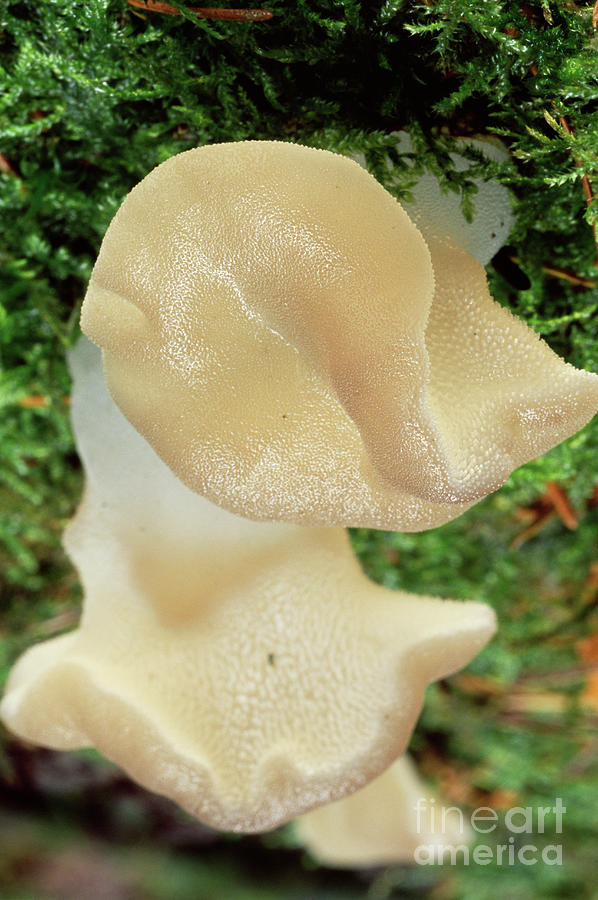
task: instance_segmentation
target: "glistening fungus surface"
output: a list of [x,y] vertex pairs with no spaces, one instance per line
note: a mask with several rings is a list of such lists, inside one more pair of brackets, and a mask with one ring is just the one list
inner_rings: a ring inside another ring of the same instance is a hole
[[511,470],[580,429],[598,409],[598,376],[570,367],[490,298],[482,266],[448,237],[442,216],[422,235],[400,205],[356,162],[333,153],[280,142],[241,142],[208,146],[177,155],[150,173],[128,196],[108,229],[91,279],[82,314],[82,329],[103,348],[108,386],[123,412],[185,484],[227,509],[251,518],[315,525],[348,525],[414,531],[443,524],[504,482]]

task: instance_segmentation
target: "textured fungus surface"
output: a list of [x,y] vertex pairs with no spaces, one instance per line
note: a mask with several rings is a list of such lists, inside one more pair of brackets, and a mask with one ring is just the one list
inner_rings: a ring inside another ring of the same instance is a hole
[[[423,236],[400,205],[357,162],[329,152],[281,142],[243,142],[209,146],[179,154],[152,171],[127,197],[106,233],[81,314],[83,330],[103,349],[108,385],[121,410],[186,485],[225,508],[248,517],[316,525],[355,525],[414,531],[445,523],[504,482],[513,468],[543,452],[583,426],[598,408],[598,376],[575,369],[560,359],[531,330],[490,298],[482,265],[448,237],[444,215],[435,217]],[[430,213],[421,197],[415,217],[421,222]]]
[[144,785],[168,796],[213,827],[241,831],[267,830],[317,805],[348,795],[379,774],[403,751],[420,708],[425,684],[468,663],[494,631],[494,615],[487,606],[391,592],[369,582],[359,568],[343,530],[248,522],[219,509],[181,484],[118,410],[105,391],[98,349],[82,340],[71,357],[74,374],[72,413],[79,450],[87,472],[86,495],[64,541],[82,576],[86,601],[79,630],[31,648],[17,663],[0,710],[7,726],[24,739],[62,750],[94,745]]

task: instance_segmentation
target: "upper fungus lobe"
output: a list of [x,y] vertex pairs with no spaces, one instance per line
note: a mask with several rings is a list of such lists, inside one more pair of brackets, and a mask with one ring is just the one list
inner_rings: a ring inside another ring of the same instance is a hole
[[280,142],[241,142],[204,147],[177,155],[150,173],[127,197],[106,233],[82,311],[82,329],[103,348],[109,390],[124,413],[186,485],[225,508],[251,518],[317,525],[351,525],[415,531],[444,523],[502,484],[512,469],[581,428],[598,408],[598,377],[565,364],[523,324],[491,300],[482,266],[458,244],[471,242],[470,232],[450,237],[445,216],[433,216],[423,201],[415,211],[420,232],[401,206],[356,162],[329,152]]
[[65,537],[65,545],[81,574],[85,595],[81,626],[73,633],[30,648],[14,667],[0,711],[6,726],[25,739],[58,749],[95,746],[144,785],[170,797],[214,828],[240,831],[267,830],[314,807],[348,795],[382,772],[404,750],[420,708],[426,684],[466,664],[490,638],[495,626],[493,613],[486,605],[414,596],[374,586],[362,573],[342,529],[249,522],[218,508],[184,486],[124,418],[105,391],[98,350],[83,341],[70,357],[74,375],[72,413],[78,448],[88,476],[84,500]]

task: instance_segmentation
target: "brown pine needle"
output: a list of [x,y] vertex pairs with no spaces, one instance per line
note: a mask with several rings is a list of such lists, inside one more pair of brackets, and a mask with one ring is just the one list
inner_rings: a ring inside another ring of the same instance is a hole
[[[207,8],[188,7],[187,10],[200,18],[205,18],[232,21],[264,21],[272,18],[274,13],[263,9],[241,9]],[[129,4],[143,10],[174,15],[180,15],[181,11],[168,3],[157,0],[126,0]]]
[[582,602],[585,607],[595,605],[598,601],[598,562],[593,562],[590,567],[589,573],[584,585],[581,597]]
[[567,695],[563,693],[550,691],[537,691],[539,692],[512,693],[505,697],[504,708],[506,713],[524,713],[545,715],[550,714],[562,715],[566,710],[570,701]]
[[0,172],[11,175],[15,176],[18,174],[8,159],[4,154],[0,153]]
[[548,525],[558,516],[554,510],[549,510],[535,519],[532,524],[527,527],[513,538],[510,544],[510,549],[515,550],[519,550],[522,545],[542,531]]
[[547,266],[542,266],[542,270],[547,274],[553,277],[588,288],[594,288],[596,284],[595,280],[586,278],[579,276],[572,272],[555,267]]
[[29,395],[20,398],[18,401],[19,405],[24,408],[43,408],[49,406],[49,401],[47,397],[40,395]]
[[[564,281],[591,289],[596,286],[596,281],[576,274],[576,273],[554,266],[542,265],[542,271],[551,277],[557,278]],[[510,255],[508,259],[516,265],[520,265],[521,261],[517,255]]]
[[546,483],[546,493],[562,521],[566,527],[572,530],[576,529],[578,524],[576,515],[565,491],[559,484],[550,481]]
[[[593,200],[593,194],[591,185],[587,175],[583,171],[581,181],[583,190],[587,205],[590,206]],[[565,116],[559,116],[559,122],[568,135],[572,136],[573,132]],[[598,265],[598,236],[595,222],[592,226],[595,248],[596,246],[596,262]],[[573,161],[578,168],[583,169],[580,163],[572,153]],[[594,11],[596,15],[596,6]]]
[[511,550],[519,550],[522,545],[535,536],[558,517],[566,527],[572,530],[577,529],[577,517],[565,491],[557,482],[546,482],[546,492],[532,506],[520,508],[515,514],[520,521],[527,522],[526,527],[513,538],[510,544]]
[[496,679],[488,676],[479,676],[467,673],[463,673],[456,676],[452,679],[453,683],[461,690],[471,694],[485,696],[501,695],[505,693],[506,687]]

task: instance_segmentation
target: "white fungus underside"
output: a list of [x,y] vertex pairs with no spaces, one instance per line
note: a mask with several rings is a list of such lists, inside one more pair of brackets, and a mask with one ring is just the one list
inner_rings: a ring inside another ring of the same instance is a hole
[[295,822],[296,833],[314,857],[323,865],[355,868],[414,862],[414,855],[418,847],[454,846],[469,842],[471,834],[457,808],[445,808],[418,775],[414,764],[407,754],[393,763],[384,773],[351,796],[307,813]]

